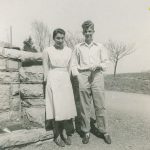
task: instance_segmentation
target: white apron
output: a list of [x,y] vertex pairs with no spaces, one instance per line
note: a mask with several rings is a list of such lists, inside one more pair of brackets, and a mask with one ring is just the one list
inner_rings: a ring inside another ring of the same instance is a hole
[[67,120],[73,118],[77,115],[76,110],[73,92],[69,74],[68,69],[72,51],[68,48],[67,47],[62,50],[57,50],[53,47],[51,47],[47,50],[50,61],[50,66],[52,66],[48,72],[47,78],[46,93],[46,118],[47,120],[51,119],[55,119],[56,121]]

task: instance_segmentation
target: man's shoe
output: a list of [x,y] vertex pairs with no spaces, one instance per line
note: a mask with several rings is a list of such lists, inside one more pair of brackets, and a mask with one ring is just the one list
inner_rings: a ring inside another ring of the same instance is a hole
[[85,144],[89,143],[90,135],[89,133],[85,133],[83,138],[82,139],[82,143]]
[[64,142],[60,137],[60,136],[56,138],[55,137],[54,141],[57,145],[61,147],[65,147],[65,143]]
[[104,134],[103,136],[104,140],[107,144],[111,144],[111,138],[109,134]]

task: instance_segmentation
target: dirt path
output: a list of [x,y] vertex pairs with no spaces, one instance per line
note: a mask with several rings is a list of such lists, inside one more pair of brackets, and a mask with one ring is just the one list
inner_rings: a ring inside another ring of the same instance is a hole
[[109,130],[112,137],[112,144],[110,145],[105,144],[103,140],[98,138],[91,134],[90,144],[84,145],[82,144],[81,139],[77,133],[73,135],[73,142],[72,146],[67,146],[64,148],[60,148],[53,143],[52,141],[51,146],[52,147],[43,147],[43,150],[56,150],[60,149],[71,150],[150,150],[150,96],[148,95],[137,94],[118,92],[106,92],[107,104],[108,116],[109,126]]

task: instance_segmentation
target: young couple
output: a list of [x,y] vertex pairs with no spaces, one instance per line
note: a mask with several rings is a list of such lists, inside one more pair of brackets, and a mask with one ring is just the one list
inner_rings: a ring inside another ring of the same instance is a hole
[[84,134],[82,140],[83,144],[88,144],[90,137],[90,125],[91,101],[93,101],[95,112],[98,131],[102,134],[104,139],[107,144],[111,144],[111,139],[108,133],[107,128],[107,122],[106,115],[104,86],[103,71],[105,71],[108,63],[108,59],[107,55],[106,50],[102,44],[97,43],[93,41],[94,27],[94,23],[88,20],[82,24],[83,34],[85,38],[84,42],[77,45],[73,51],[69,48],[64,45],[65,35],[65,31],[62,29],[58,29],[54,30],[53,35],[54,45],[45,49],[43,53],[44,82],[46,82],[46,95],[45,99],[46,103],[46,119],[48,120],[52,119],[54,127],[54,140],[56,144],[62,147],[66,145],[71,145],[71,138],[73,125],[71,120],[77,115],[74,97],[71,83],[70,78],[70,73],[77,78],[79,85],[80,105],[81,125],[81,129]]

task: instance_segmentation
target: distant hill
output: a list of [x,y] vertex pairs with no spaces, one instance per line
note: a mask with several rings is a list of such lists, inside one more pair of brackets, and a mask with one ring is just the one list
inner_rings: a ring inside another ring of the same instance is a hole
[[148,71],[143,71],[149,73],[150,73],[150,70],[146,70]]
[[106,75],[105,78],[105,88],[108,90],[119,91],[126,92],[141,93],[146,94],[150,94],[150,72],[143,72],[139,73],[125,73],[117,74],[115,78],[114,79],[113,75]]

